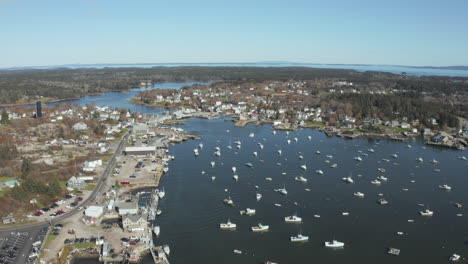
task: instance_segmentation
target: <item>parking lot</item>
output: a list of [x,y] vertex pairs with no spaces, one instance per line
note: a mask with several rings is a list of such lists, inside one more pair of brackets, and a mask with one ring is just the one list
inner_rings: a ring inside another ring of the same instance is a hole
[[0,238],[0,264],[11,263],[16,263],[16,260],[22,248],[23,248],[29,237],[29,232],[11,232],[8,236]]

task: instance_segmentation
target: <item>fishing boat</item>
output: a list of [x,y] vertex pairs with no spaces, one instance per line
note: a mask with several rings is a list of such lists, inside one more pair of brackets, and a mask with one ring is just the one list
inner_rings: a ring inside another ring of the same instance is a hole
[[164,187],[161,189],[163,190],[158,192],[158,196],[161,200],[165,195],[165,192]]
[[231,197],[224,199],[224,203],[228,206],[232,206],[230,207],[234,206],[234,203],[232,199],[231,198]]
[[216,146],[214,149],[216,150],[214,151],[221,151],[220,147]]
[[159,216],[162,214],[162,210],[158,209],[156,212],[156,215]]
[[237,145],[237,149],[241,149],[241,145]]
[[375,152],[374,149],[370,148],[369,150],[368,148],[368,152],[373,153]]
[[433,158],[431,161],[432,164],[437,164],[440,162],[438,161]]
[[358,161],[362,161],[362,158],[360,156],[356,156],[355,158],[354,156],[354,160]]
[[314,218],[320,218],[321,216],[316,214],[315,213]]
[[163,248],[164,253],[167,253],[165,254],[170,255],[170,249],[169,245],[164,245]]
[[256,193],[256,198],[258,202],[262,197],[263,196],[259,193]]
[[332,168],[336,168],[338,165],[335,163],[330,166]]
[[237,140],[239,141],[235,141],[234,144],[239,145],[241,145],[241,141]]
[[245,165],[248,167],[253,167],[253,164],[249,162],[248,161]]
[[395,154],[390,155],[394,158],[398,158],[398,156],[399,155]]
[[461,208],[464,206],[460,203],[456,203],[454,204],[456,208]]
[[253,154],[256,158],[258,155],[258,153],[257,152],[253,152]]
[[433,214],[434,212],[429,210],[429,209],[424,210],[426,211],[420,211],[420,214],[423,216],[433,216]]
[[303,156],[301,155],[299,155],[299,159],[303,159]]
[[291,242],[304,242],[308,241],[309,237],[307,236],[305,236],[300,233],[299,234],[295,236],[291,236],[290,239]]
[[450,191],[451,190],[451,186],[450,186],[446,184],[442,185],[439,185],[439,188],[445,190]]
[[450,261],[455,262],[459,260],[460,260],[461,256],[457,254],[454,254],[450,256],[449,259]]
[[321,170],[316,170],[316,173],[320,175],[323,175],[325,173]]
[[215,150],[214,155],[220,157],[221,156],[221,152],[220,151],[216,151]]
[[287,144],[290,144],[291,142],[292,141],[288,139],[287,142]]
[[169,169],[168,167],[164,167],[162,171],[164,172],[162,173],[166,173],[170,170]]
[[213,169],[215,165],[215,161],[211,161],[210,164]]
[[331,155],[326,155],[326,158],[332,159],[334,157]]
[[296,136],[294,139],[295,142],[298,142],[298,138]]
[[194,155],[197,156],[199,155],[198,149],[196,147],[194,150]]
[[213,181],[217,178],[214,176],[212,176],[211,179]]
[[273,178],[269,177],[264,178],[268,181],[272,181],[272,179]]
[[298,176],[300,177],[295,177],[295,180],[298,181],[303,182],[307,182],[307,179],[302,176]]
[[256,210],[255,209],[247,208],[246,207],[245,213],[246,215],[251,216],[256,214]]
[[332,242],[330,242],[326,241],[325,243],[325,247],[332,248],[340,248],[344,247],[345,243],[337,241],[338,240],[332,240]]
[[379,168],[377,169],[379,172],[383,172],[382,173],[386,171],[385,168]]
[[249,136],[249,137],[253,138],[254,137],[254,133],[250,133]]
[[304,164],[300,166],[301,168],[302,169],[306,171],[307,169],[307,168],[306,164]]
[[380,198],[379,200],[378,198],[378,203],[382,205],[388,204],[388,201],[386,199],[382,198]]
[[343,217],[344,216],[348,216],[349,214],[349,212],[342,212]]
[[355,194],[354,192],[354,196],[361,198],[364,198],[366,196],[364,194],[360,192],[356,192]]
[[280,156],[282,154],[282,150],[279,150],[277,151]]
[[237,249],[235,249],[232,251],[236,254],[242,254],[242,251]]
[[310,140],[313,138],[310,136],[307,137],[309,141]]
[[238,181],[238,177],[239,179],[238,175],[233,175],[233,179],[234,177],[235,181]]
[[318,150],[317,149],[316,154],[320,155],[318,154],[320,154],[322,153]]
[[291,215],[293,216],[288,216],[284,218],[285,222],[288,223],[300,223],[302,222],[302,218],[297,216],[298,215]]
[[264,147],[264,145],[260,143],[259,145],[260,149],[263,149]]
[[354,183],[353,179],[350,177],[343,177],[342,180],[348,183]]
[[287,189],[286,191],[285,186],[282,186],[284,187],[277,190],[277,191],[281,193],[282,194],[287,195]]
[[156,235],[154,236],[159,236],[160,232],[160,227],[158,226],[154,226],[153,229],[153,233]]
[[200,149],[203,149],[203,143],[200,143],[199,146]]
[[389,179],[382,175],[377,177],[378,180],[386,181]]
[[251,227],[251,230],[254,232],[258,232],[267,231],[269,230],[269,226],[267,225],[263,225],[260,223],[256,226]]
[[228,223],[221,223],[220,225],[220,229],[227,230],[231,229],[235,229],[237,226],[236,224],[231,222],[229,218],[227,222]]
[[423,162],[423,160],[424,159],[420,158],[415,159],[419,162]]
[[235,175],[236,171],[236,167],[233,166],[232,169],[232,171]]
[[387,252],[388,254],[398,256],[400,253],[400,249],[393,248],[389,248],[389,250]]

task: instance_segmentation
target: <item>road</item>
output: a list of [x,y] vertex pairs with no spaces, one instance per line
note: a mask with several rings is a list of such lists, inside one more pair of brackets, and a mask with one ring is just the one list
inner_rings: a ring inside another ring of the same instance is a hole
[[[0,235],[2,235],[11,232],[27,232],[31,234],[37,233],[41,228],[46,227],[50,225],[54,225],[61,222],[82,211],[78,209],[78,206],[72,209],[64,214],[48,221],[39,222],[20,225],[16,225],[3,227],[0,227]],[[79,205],[85,207],[94,203],[97,195],[102,192],[107,180],[113,171],[116,164],[116,156],[122,153],[125,144],[131,132],[130,130],[122,139],[119,144],[114,154],[108,164],[105,170],[99,179],[97,184],[93,191],[87,199]],[[23,249],[20,255],[16,259],[15,263],[26,263],[24,260]],[[31,246],[34,241],[28,238],[28,243],[23,247],[26,248],[31,249]],[[27,260],[27,254],[26,257]]]

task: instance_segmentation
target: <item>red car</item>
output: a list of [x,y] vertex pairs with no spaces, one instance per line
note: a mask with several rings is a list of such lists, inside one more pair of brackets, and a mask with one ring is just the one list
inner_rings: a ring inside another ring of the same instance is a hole
[[62,210],[59,210],[55,213],[59,214],[63,214],[66,213]]
[[40,211],[36,211],[35,214],[39,215],[43,215],[44,214]]
[[76,201],[82,201],[84,199],[82,197],[78,197],[77,196]]
[[131,183],[127,181],[123,181],[124,182],[120,182],[122,183],[120,184],[127,185]]

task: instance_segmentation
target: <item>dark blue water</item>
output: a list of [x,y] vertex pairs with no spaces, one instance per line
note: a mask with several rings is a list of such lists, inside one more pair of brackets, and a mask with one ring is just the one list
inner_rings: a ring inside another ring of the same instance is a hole
[[[164,213],[158,220],[161,229],[161,235],[156,244],[171,244],[171,263],[259,263],[266,260],[273,260],[280,263],[409,263],[442,263],[447,261],[449,255],[456,252],[462,254],[468,251],[468,234],[466,208],[458,209],[453,206],[454,201],[468,205],[467,186],[467,162],[457,158],[467,152],[426,147],[417,139],[402,143],[364,139],[347,140],[340,138],[328,138],[321,132],[309,129],[292,132],[288,136],[282,131],[273,136],[271,126],[250,126],[238,128],[222,119],[212,120],[193,119],[186,122],[185,129],[200,134],[203,139],[188,142],[170,147],[170,153],[177,158],[170,163],[170,173],[162,178],[161,185],[165,187],[166,197],[159,203]],[[309,243],[295,244],[288,241],[289,236],[297,234],[300,230],[311,237]],[[347,244],[344,249],[334,250],[323,247],[323,243],[334,238]],[[299,225],[285,224],[283,218],[296,212],[303,218],[304,223]],[[223,231],[219,229],[219,224],[229,219],[238,225],[237,231]],[[252,233],[249,228],[260,222],[270,226],[270,231],[263,233]],[[424,209],[419,202],[436,212],[433,217],[421,217],[418,212]],[[239,216],[239,210],[247,207],[257,209],[256,216]],[[380,186],[371,185],[370,181],[383,174],[390,180]],[[376,152],[363,157],[363,162],[357,162],[352,158],[372,147]],[[385,254],[389,246],[403,250],[399,258]],[[226,207],[222,201],[230,195],[236,204],[234,208]],[[192,153],[201,141],[205,145],[197,159]],[[235,182],[232,176],[231,166],[236,166],[240,181]],[[388,205],[378,205],[379,192],[389,201]],[[453,189],[449,192],[438,189],[439,184],[450,184]],[[289,195],[284,196],[274,191],[285,185]],[[213,154],[215,146],[221,147],[222,157],[216,158]],[[299,154],[303,156],[308,168],[307,173],[299,168],[305,161],[298,159]],[[340,179],[351,175],[356,183],[348,184]],[[304,184],[293,179],[301,174],[309,181]],[[264,197],[257,203],[255,184]],[[352,194],[358,190],[367,196],[361,200]],[[232,142],[242,140],[242,147],[239,151]],[[245,166],[246,161],[254,164],[254,170]],[[239,255],[233,253],[234,248],[240,250],[245,254]],[[434,158],[441,162],[437,165],[429,163]],[[315,174],[316,169],[324,170],[324,175]],[[212,169],[209,162],[215,160],[217,165]],[[425,161],[421,164],[415,160],[421,156]],[[386,168],[386,173],[380,173],[376,168]],[[338,163],[337,169],[330,168],[331,163]],[[230,150],[225,147],[231,142],[234,148]],[[260,151],[258,141],[266,147]],[[253,157],[253,151],[258,151],[258,158]],[[277,149],[282,149],[283,154],[279,157]],[[272,177],[273,181],[266,181],[264,177]],[[350,216],[343,216],[341,212],[349,212]],[[405,232],[403,236],[396,235],[398,231]],[[254,138],[247,136],[252,132],[256,134]],[[216,180],[212,183],[211,176],[216,176]],[[324,155],[334,155],[331,160]],[[415,223],[409,223],[407,219],[413,219]],[[287,145],[287,139],[291,139],[291,144]],[[318,149],[322,155],[314,154]],[[391,157],[395,152],[399,158]],[[283,207],[275,207],[277,202]],[[313,218],[316,213],[321,218]],[[458,213],[465,214],[459,218]]]

